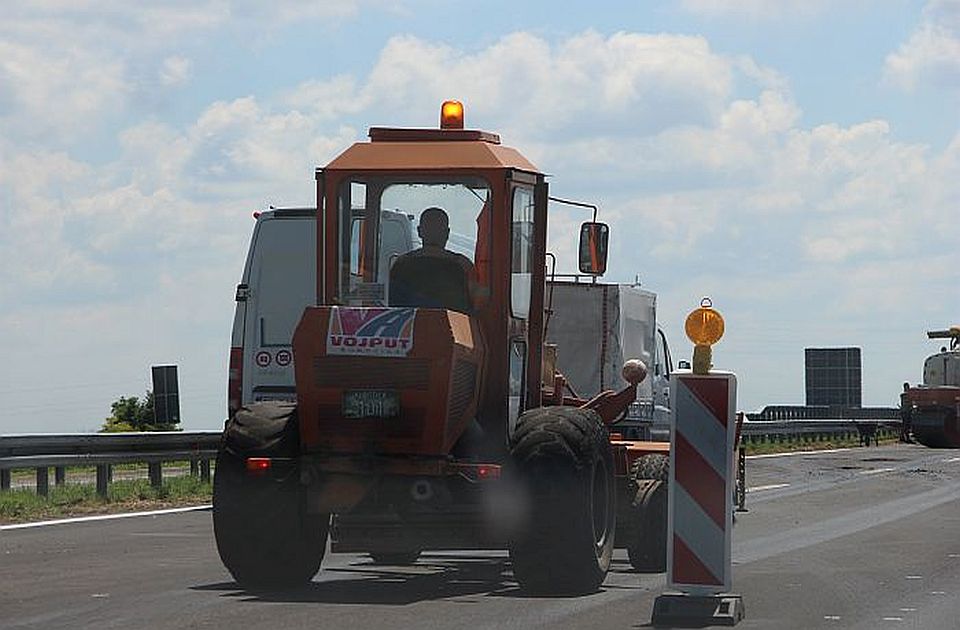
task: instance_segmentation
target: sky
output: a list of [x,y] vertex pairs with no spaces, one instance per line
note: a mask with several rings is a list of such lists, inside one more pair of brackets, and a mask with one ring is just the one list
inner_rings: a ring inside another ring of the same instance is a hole
[[[726,335],[714,349],[714,365],[738,374],[740,409],[804,403],[803,348],[861,346],[864,405],[896,405],[902,382],[920,380],[923,359],[939,347],[923,333],[960,322],[960,0],[697,0],[587,3],[366,0],[256,2],[252,0],[36,0],[5,5],[0,38],[0,433],[96,431],[119,396],[142,396],[150,386],[150,365],[178,364],[184,429],[220,429],[226,414],[226,371],[235,292],[257,209],[316,204],[313,171],[366,134],[368,126],[436,126],[440,102],[455,97],[465,104],[467,127],[493,131],[550,175],[551,194],[597,203],[612,230],[608,282],[639,282],[658,295],[658,315],[676,359],[691,355],[682,320],[707,295],[726,320]],[[573,209],[551,208],[549,249],[558,254],[560,271],[573,271],[577,223],[587,218]]]

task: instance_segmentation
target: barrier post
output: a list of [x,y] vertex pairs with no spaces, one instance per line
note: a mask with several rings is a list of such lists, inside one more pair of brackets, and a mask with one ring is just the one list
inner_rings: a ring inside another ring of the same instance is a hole
[[[736,443],[736,376],[731,372],[710,371],[710,345],[718,341],[723,331],[722,319],[705,299],[687,321],[687,333],[696,345],[692,372],[682,371],[671,377],[671,442],[668,492],[667,585],[671,591],[656,597],[651,622],[656,627],[702,627],[710,625],[735,626],[745,616],[742,596],[730,592],[732,581],[731,547],[734,492],[736,481],[734,454]],[[692,332],[690,321],[695,315],[699,318],[706,309],[701,328]]]
[[108,486],[110,479],[110,466],[107,464],[98,464],[96,467],[96,491],[98,496],[105,499],[108,495]]
[[154,488],[158,489],[162,487],[162,464],[159,462],[150,462],[148,465],[148,474],[151,486]]
[[737,512],[748,512],[745,506],[746,492],[746,477],[745,473],[746,469],[746,450],[743,436],[739,440],[737,472],[738,499]]

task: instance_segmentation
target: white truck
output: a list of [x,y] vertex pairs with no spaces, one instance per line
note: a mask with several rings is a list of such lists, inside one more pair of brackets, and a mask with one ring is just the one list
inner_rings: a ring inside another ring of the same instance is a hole
[[667,339],[656,320],[656,294],[634,285],[598,283],[591,278],[576,276],[559,276],[548,283],[546,298],[549,311],[546,333],[547,342],[564,349],[557,355],[557,367],[567,380],[574,393],[602,391],[606,389],[618,390],[626,385],[620,368],[628,358],[640,358],[648,368],[649,375],[639,386],[636,402],[631,405],[624,419],[614,426],[626,439],[640,439],[669,440],[670,406],[669,380],[673,367]]

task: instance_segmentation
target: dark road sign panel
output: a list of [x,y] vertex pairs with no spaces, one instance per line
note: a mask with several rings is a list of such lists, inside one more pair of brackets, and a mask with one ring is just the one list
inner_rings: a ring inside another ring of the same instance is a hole
[[156,424],[178,424],[180,420],[178,379],[176,365],[168,365],[164,366],[152,366],[152,372],[154,403],[154,415]]

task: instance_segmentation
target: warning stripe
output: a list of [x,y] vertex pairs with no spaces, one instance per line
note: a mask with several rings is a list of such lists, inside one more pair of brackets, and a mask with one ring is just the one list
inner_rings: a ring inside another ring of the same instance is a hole
[[673,580],[680,583],[701,585],[722,586],[722,580],[717,578],[699,559],[690,549],[679,536],[674,535],[673,542]]
[[716,472],[681,434],[677,434],[675,439],[676,457],[676,470],[675,477],[677,482],[715,523],[723,531],[725,527],[726,480]]
[[677,393],[677,410],[682,410],[682,417],[677,417],[676,432],[683,435],[691,445],[718,475],[725,477],[727,468],[726,453],[726,428],[718,422],[711,409],[706,406],[686,385],[685,381],[680,381]]
[[710,570],[713,575],[723,576],[725,563],[725,551],[722,545],[715,544],[724,539],[724,528],[717,525],[701,508],[693,498],[678,485],[674,493],[674,523],[673,534],[683,540],[691,552]]
[[689,377],[682,380],[690,392],[702,404],[712,417],[726,429],[729,411],[728,384],[722,380],[705,378]]

